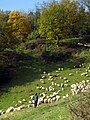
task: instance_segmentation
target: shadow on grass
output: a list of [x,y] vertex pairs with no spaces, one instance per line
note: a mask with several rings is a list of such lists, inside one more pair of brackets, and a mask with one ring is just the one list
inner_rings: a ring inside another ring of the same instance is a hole
[[80,58],[72,57],[70,56],[69,58],[64,61],[57,60],[59,61],[55,62],[48,62],[48,63],[43,60],[40,58],[33,57],[29,59],[19,60],[19,61],[15,69],[15,73],[13,74],[12,75],[12,79],[6,83],[2,85],[0,85],[0,94],[2,94],[8,92],[8,88],[16,86],[26,85],[24,84],[28,83],[33,82],[38,79],[40,79],[41,73],[42,75],[45,70],[48,74],[49,73],[55,70],[56,70],[60,67],[63,67],[65,69],[73,69],[73,66],[76,65],[77,65],[78,68],[78,65],[83,63],[85,60],[85,58]]

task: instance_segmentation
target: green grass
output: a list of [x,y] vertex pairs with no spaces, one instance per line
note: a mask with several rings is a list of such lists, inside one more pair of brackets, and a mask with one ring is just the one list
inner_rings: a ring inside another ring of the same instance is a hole
[[[64,80],[59,78],[61,77],[60,76],[68,78],[69,82],[67,87],[65,87],[65,90],[60,93],[60,96],[66,95],[68,93],[71,98],[70,86],[71,84],[85,80],[90,79],[90,72],[88,73],[89,77],[79,75],[84,72],[85,72],[87,68],[90,64],[90,53],[86,50],[85,52],[85,50],[80,53],[77,54],[73,57],[64,62],[60,62],[54,63],[46,64],[41,61],[38,61],[38,59],[32,61],[28,61],[24,62],[22,60],[20,64],[19,62],[19,68],[18,66],[17,71],[13,79],[5,86],[0,86],[0,88],[7,92],[2,93],[0,96],[0,109],[5,110],[9,107],[12,106],[16,107],[14,106],[19,103],[18,102],[18,101],[24,98],[27,101],[22,103],[27,105],[29,100],[32,99],[29,97],[37,92],[39,96],[39,94],[45,91],[46,90],[37,90],[36,87],[37,83],[39,86],[43,85],[42,86],[46,88],[46,87],[50,86],[52,81],[48,81],[48,76],[46,73],[45,84],[43,84],[40,81],[41,76],[43,76],[43,71],[47,71],[45,72],[50,73],[53,75],[55,75],[59,74],[59,76],[55,77],[54,78],[54,82],[59,83],[59,84],[64,83]],[[63,104],[66,104],[60,101],[58,102],[54,102],[56,103],[50,104],[42,105],[35,109],[33,108],[27,109],[20,112],[16,112],[5,115],[2,116],[0,120],[40,120],[62,120],[70,120],[70,116],[69,112]],[[85,68],[80,68],[80,70],[77,68],[73,69],[73,66],[78,62],[79,58],[84,58],[82,57],[86,57],[85,61]],[[63,67],[64,69],[65,70],[58,72],[60,73],[56,73],[56,71],[59,67]],[[55,86],[54,85],[55,91],[56,91],[62,88]],[[52,92],[47,92],[47,96],[48,95],[52,94]],[[72,76],[69,76],[69,73],[72,73]],[[78,61],[76,58],[75,60],[75,56],[77,58],[78,56]],[[78,71],[78,73],[75,72]]]
[[1,116],[0,119],[1,120],[43,120],[41,119],[46,120],[70,120],[71,118],[71,116],[68,109],[67,104],[71,102],[71,101],[75,101],[76,99],[80,97],[81,96],[76,96],[74,97],[69,99],[58,101],[60,102],[55,102],[51,104],[47,104],[41,105],[35,109],[36,108],[27,108],[27,109],[16,112],[14,112],[7,114]]

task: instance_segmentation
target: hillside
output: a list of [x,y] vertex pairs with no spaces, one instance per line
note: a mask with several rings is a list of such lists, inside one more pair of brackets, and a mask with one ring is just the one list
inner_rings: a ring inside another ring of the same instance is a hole
[[[61,117],[60,120],[66,120],[70,120],[70,117],[68,109],[66,109],[67,104],[68,106],[69,100],[72,101],[73,101],[70,85],[77,83],[84,80],[85,81],[90,80],[90,54],[89,49],[82,49],[81,51],[77,53],[72,57],[63,62],[63,61],[52,63],[45,63],[37,59],[36,59],[32,61],[25,61],[22,63],[20,63],[15,75],[11,82],[3,86],[1,86],[2,92],[0,98],[0,109],[6,111],[9,107],[13,106],[15,108],[20,106],[23,105],[33,104],[31,97],[33,95],[37,92],[40,98],[44,92],[46,96],[46,97],[51,95],[56,92],[58,92],[58,96],[60,96],[60,97],[59,101],[53,99],[52,102],[51,102],[47,104],[46,103],[39,106],[38,108],[34,109],[33,107],[27,108],[23,110],[9,113],[5,113],[5,115],[1,115],[0,118],[1,120],[5,119],[15,120],[28,120],[30,119],[35,120],[37,117],[37,120],[41,120],[42,118],[46,120],[56,120],[60,118],[58,117]],[[87,71],[87,74],[83,75],[80,74],[86,73]],[[51,89],[50,91],[50,87],[51,85]],[[75,99],[79,97],[75,97]],[[22,101],[21,103],[19,102]]]

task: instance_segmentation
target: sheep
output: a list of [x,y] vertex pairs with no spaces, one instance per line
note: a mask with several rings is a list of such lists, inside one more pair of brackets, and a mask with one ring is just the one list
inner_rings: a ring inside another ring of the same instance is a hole
[[40,90],[40,87],[37,86],[36,89]]
[[9,107],[6,111],[6,113],[13,112],[14,111],[14,107]]
[[82,72],[81,76],[86,76],[87,74],[87,72],[83,73]]
[[53,96],[55,96],[59,94],[57,92],[53,92]]
[[65,86],[63,85],[65,84],[61,83],[61,87]]
[[28,104],[27,107],[27,108],[34,107],[34,104],[32,107],[32,104]]
[[43,73],[44,74],[46,74],[45,70]]
[[67,95],[66,93],[66,97],[69,97],[68,93]]
[[67,96],[63,96],[63,99],[67,98],[65,97]]
[[54,97],[51,99],[51,103],[55,101],[56,101],[56,97]]
[[55,85],[55,83],[53,82],[50,84]]
[[63,79],[62,75],[61,77],[60,75],[60,79]]
[[48,98],[48,103],[51,103],[51,98]]
[[61,90],[58,90],[57,93],[58,95],[60,91],[61,93]]
[[62,71],[65,69],[61,68]]
[[22,102],[26,102],[26,100],[24,99],[22,99]]
[[48,73],[48,77],[49,76],[52,74]]
[[57,84],[58,83],[55,83],[55,87]]
[[58,101],[61,97],[58,95],[56,95],[56,101]]
[[20,109],[20,107],[16,108],[14,108],[14,111],[19,111]]
[[46,90],[47,91],[49,91],[47,87]]
[[30,104],[33,102],[29,101],[27,102]]
[[48,103],[48,99],[44,99],[44,103]]
[[63,85],[67,87],[68,85],[69,84],[65,84]]
[[64,88],[62,88],[62,91],[64,91]]
[[32,95],[31,98],[32,101],[34,96],[34,95]]
[[57,84],[58,87],[60,87],[60,84]]
[[43,79],[40,79],[40,81],[43,81]]
[[62,68],[58,68],[59,72],[61,69]]
[[52,79],[54,77],[50,75],[49,78],[50,79]]
[[56,70],[56,74],[57,73],[60,71]]
[[86,80],[87,84],[88,82],[89,84],[90,80]]
[[41,81],[42,84],[46,84],[45,83],[44,79],[43,81]]
[[21,106],[19,106],[19,108],[20,110],[28,107],[29,106],[23,105]]
[[72,73],[69,73],[69,76],[72,76]]
[[46,78],[46,76],[42,76],[42,79]]
[[0,109],[0,115],[4,114],[3,113],[2,109],[1,111]]
[[57,78],[59,75],[60,74],[57,74]]
[[42,90],[45,90],[44,86],[43,88],[42,86]]
[[67,78],[65,77],[62,79],[67,80]]
[[22,104],[22,101],[18,101],[18,103]]
[[[90,86],[89,85],[87,82],[87,81],[86,81],[82,80],[84,81],[74,84],[71,85],[71,91],[73,95],[77,94],[81,92],[86,92],[84,91],[89,88],[86,86]],[[88,81],[89,82],[89,79]]]

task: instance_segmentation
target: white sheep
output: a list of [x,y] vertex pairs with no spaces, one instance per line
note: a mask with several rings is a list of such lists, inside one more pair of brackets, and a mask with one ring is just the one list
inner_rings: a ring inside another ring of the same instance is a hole
[[56,101],[58,101],[61,97],[58,95],[56,95]]
[[6,111],[6,113],[11,112],[15,111],[14,110],[14,107],[9,107]]

